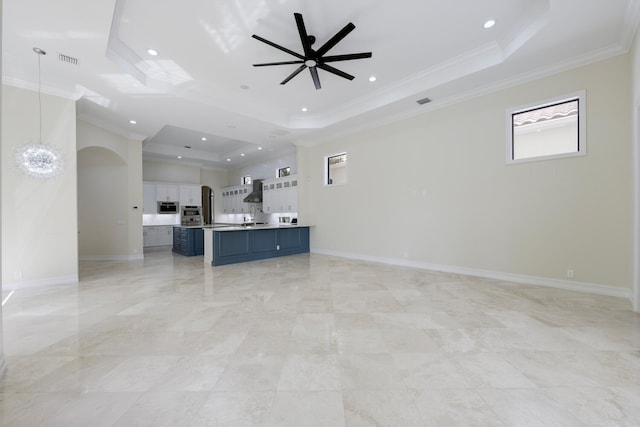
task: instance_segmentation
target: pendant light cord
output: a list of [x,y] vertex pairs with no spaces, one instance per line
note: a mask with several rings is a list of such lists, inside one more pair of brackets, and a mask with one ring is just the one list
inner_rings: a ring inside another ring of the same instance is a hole
[[41,144],[42,142],[42,117],[41,94],[41,54],[38,53],[38,93],[39,115],[39,139],[38,143]]
[[42,142],[42,114],[41,91],[41,55],[47,55],[45,51],[37,47],[34,47],[33,50],[38,56],[38,94],[39,116],[39,139],[38,143],[41,144]]

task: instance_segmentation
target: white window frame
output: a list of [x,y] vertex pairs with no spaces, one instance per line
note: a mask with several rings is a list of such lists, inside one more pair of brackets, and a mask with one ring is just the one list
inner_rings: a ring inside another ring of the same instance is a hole
[[[507,109],[505,121],[506,125],[506,164],[515,164],[553,159],[581,156],[585,156],[587,140],[586,131],[586,90],[582,90],[568,94]],[[532,157],[520,159],[513,159],[513,115],[521,113],[526,111],[545,107],[565,102],[577,99],[578,103],[578,150],[573,152]]]
[[348,162],[348,156],[346,151],[340,151],[342,152],[337,152],[333,154],[325,155],[324,158],[324,166],[323,185],[326,187],[330,187],[346,185],[348,181],[348,174],[345,170],[345,178],[346,178],[344,183],[329,183],[329,159],[336,156],[347,155],[347,164]]

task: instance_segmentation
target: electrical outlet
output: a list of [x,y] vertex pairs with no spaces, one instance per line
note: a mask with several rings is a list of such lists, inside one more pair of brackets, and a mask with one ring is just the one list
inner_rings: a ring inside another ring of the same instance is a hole
[[572,269],[567,269],[566,272],[566,277],[569,278],[574,278],[575,274],[574,270]]

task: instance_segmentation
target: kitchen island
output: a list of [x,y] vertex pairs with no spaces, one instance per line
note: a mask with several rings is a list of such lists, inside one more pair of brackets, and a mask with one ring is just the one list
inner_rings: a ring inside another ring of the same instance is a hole
[[204,251],[204,234],[201,226],[173,226],[173,252],[186,256],[194,256],[203,255]]
[[309,252],[309,226],[299,225],[258,225],[246,227],[242,226],[212,227],[204,227],[204,261],[214,266],[224,265]]

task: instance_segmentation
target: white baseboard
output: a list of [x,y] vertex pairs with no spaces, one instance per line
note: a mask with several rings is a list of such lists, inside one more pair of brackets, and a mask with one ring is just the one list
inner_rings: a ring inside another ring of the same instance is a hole
[[443,265],[403,259],[380,257],[354,253],[327,250],[311,248],[311,252],[314,253],[339,257],[407,267],[419,269],[436,271],[473,276],[497,280],[522,284],[544,286],[554,288],[609,296],[623,298],[631,300],[632,293],[630,289],[626,289],[605,285],[548,278],[542,277],[516,274],[448,265]]
[[42,279],[26,280],[15,282],[3,283],[2,287],[4,291],[5,290],[13,290],[29,288],[34,288],[43,287],[64,285],[68,285],[72,284],[77,285],[79,281],[78,274],[73,275],[54,277],[46,278]]
[[131,254],[129,255],[99,255],[79,256],[79,261],[129,261],[144,260],[144,254]]

